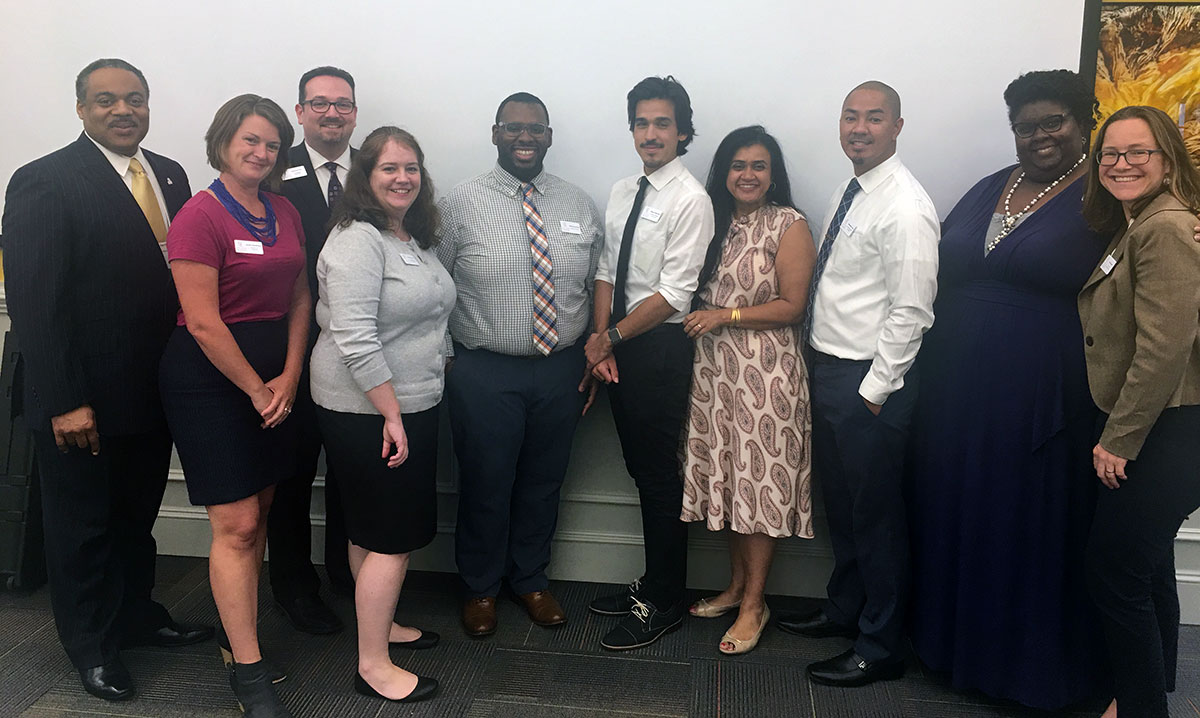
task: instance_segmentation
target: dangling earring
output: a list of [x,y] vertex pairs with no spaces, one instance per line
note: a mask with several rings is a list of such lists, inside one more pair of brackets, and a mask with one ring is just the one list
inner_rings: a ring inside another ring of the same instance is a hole
[[776,184],[777,183],[773,182],[769,185],[768,192],[774,191],[776,188]]

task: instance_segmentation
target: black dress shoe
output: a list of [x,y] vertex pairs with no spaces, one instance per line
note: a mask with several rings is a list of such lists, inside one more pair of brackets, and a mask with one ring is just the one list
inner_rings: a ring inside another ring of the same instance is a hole
[[640,595],[641,585],[641,578],[633,580],[625,589],[617,593],[599,597],[589,603],[588,608],[591,612],[602,615],[619,616],[624,616],[628,615],[633,606],[634,600]]
[[902,677],[905,671],[905,665],[903,659],[881,662],[868,662],[856,653],[853,648],[833,658],[811,664],[806,669],[807,674],[814,682],[829,686],[846,687],[864,686],[880,680],[893,680]]
[[88,693],[99,698],[112,701],[121,701],[133,698],[136,692],[133,682],[125,666],[118,660],[114,660],[99,666],[79,670],[82,685]]
[[634,599],[632,609],[621,622],[601,639],[601,646],[609,650],[628,650],[642,647],[652,644],[664,635],[679,628],[682,623],[684,612],[684,604],[680,603],[673,605],[665,611],[661,611],[648,601]]
[[803,614],[782,614],[777,620],[778,627],[783,631],[813,638],[839,637],[854,638],[858,636],[858,631],[835,622],[826,615],[823,610],[818,609],[815,613]]
[[151,646],[156,647],[172,648],[185,646],[203,642],[214,637],[214,628],[206,625],[179,623],[173,620],[155,629],[148,629],[126,637],[122,642],[123,647]]
[[430,631],[421,630],[419,638],[408,641],[390,641],[388,646],[417,650],[428,649],[436,646],[440,639],[440,634]]
[[315,594],[309,594],[289,599],[276,601],[287,616],[292,625],[299,631],[317,635],[323,635],[335,633],[343,629],[343,623],[333,611]]
[[356,692],[362,695],[381,699],[396,703],[410,703],[428,699],[434,696],[438,689],[439,684],[436,679],[420,676],[415,687],[408,695],[397,699],[389,698],[379,693],[373,688],[356,671],[354,679],[354,687]]

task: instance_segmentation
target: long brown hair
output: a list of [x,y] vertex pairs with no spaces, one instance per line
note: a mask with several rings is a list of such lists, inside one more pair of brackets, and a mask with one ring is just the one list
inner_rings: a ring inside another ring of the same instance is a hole
[[[1128,119],[1139,119],[1146,122],[1165,160],[1166,180],[1161,191],[1152,196],[1144,198],[1135,205],[1135,215],[1163,191],[1168,192],[1194,212],[1200,209],[1200,172],[1193,163],[1175,123],[1167,114],[1158,108],[1146,106],[1128,106],[1115,111],[1102,125],[1093,144],[1092,157],[1098,157],[1105,140],[1107,129],[1115,122]],[[1083,199],[1083,217],[1096,232],[1113,233],[1127,226],[1122,204],[1100,183],[1100,172],[1093,171],[1088,174],[1087,184]]]
[[417,157],[421,178],[420,191],[402,220],[403,227],[422,249],[434,246],[441,218],[434,202],[434,185],[425,168],[423,152],[414,136],[405,130],[392,126],[382,126],[369,133],[352,161],[343,196],[335,206],[329,224],[330,229],[336,226],[345,227],[355,221],[367,222],[381,231],[391,231],[391,217],[375,196],[370,186],[370,177],[387,143],[394,141],[411,149]]

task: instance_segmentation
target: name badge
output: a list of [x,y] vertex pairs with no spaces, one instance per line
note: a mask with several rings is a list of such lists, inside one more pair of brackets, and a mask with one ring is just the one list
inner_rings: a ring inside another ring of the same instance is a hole
[[856,226],[853,224],[848,222],[844,222],[842,226],[841,234],[847,236],[853,235],[856,230]]
[[563,233],[581,235],[581,227],[578,222],[566,221],[560,221],[560,228]]
[[404,264],[411,266],[416,266],[420,265],[420,261],[415,255],[404,253],[400,255]]
[[254,240],[235,240],[234,245],[235,252],[241,254],[264,255],[263,245],[259,242]]
[[284,181],[306,176],[308,171],[304,165],[289,168],[284,173],[282,177]]
[[1118,261],[1110,254],[1101,262],[1100,267],[1101,271],[1106,275],[1110,274]]
[[654,207],[646,206],[643,210],[640,216],[643,219],[653,222],[658,222],[662,214],[662,211]]

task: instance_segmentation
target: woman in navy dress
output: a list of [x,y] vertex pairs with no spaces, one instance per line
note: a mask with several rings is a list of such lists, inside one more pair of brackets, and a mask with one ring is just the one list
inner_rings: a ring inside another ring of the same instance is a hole
[[1107,244],[1080,217],[1088,138],[1095,125],[1096,98],[1077,74],[1061,70],[1027,73],[1011,83],[1005,92],[1019,163],[984,178],[963,197],[945,221],[942,232],[936,323],[924,342],[919,359],[924,377],[912,443],[913,639],[918,656],[932,669],[949,673],[952,685],[1043,709],[1058,709],[1091,696],[1098,687],[1096,625],[1082,573],[1083,555],[1097,490],[1089,459],[1097,413],[1089,393],[1075,298]]

